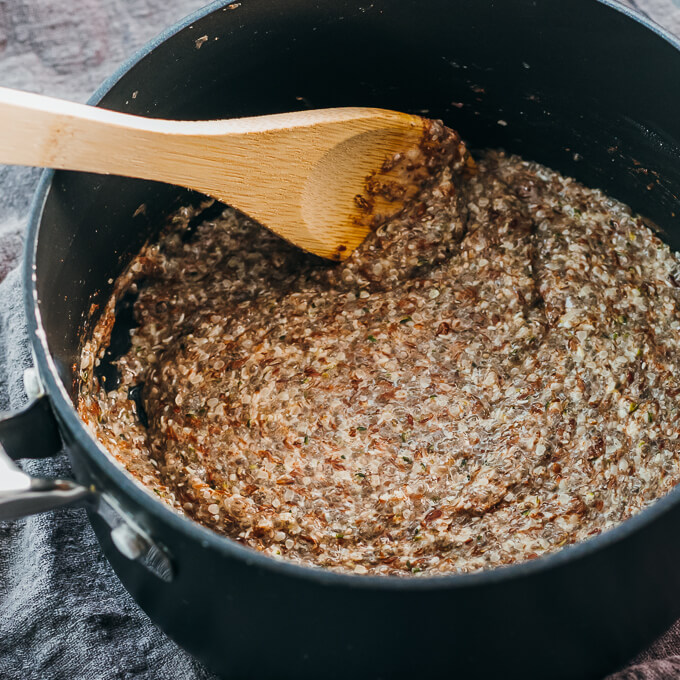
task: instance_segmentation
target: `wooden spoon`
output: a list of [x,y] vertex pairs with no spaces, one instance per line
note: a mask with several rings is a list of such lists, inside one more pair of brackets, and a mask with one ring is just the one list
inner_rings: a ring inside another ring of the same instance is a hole
[[[417,116],[374,108],[335,108],[215,121],[174,121],[140,117],[0,87],[0,162],[5,163],[121,175],[171,183],[197,190],[232,205],[297,246],[322,257],[339,260],[347,257],[364,239],[377,215],[388,216],[398,211],[410,192],[408,173],[396,171],[387,164],[398,152],[407,156],[421,145],[428,121]],[[371,192],[377,176],[397,191]]]

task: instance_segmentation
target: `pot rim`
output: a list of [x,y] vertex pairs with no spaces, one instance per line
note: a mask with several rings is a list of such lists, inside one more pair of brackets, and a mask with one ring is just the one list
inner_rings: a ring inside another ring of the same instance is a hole
[[[47,337],[42,324],[38,300],[36,269],[37,246],[43,211],[55,174],[55,170],[44,170],[31,205],[22,261],[23,302],[34,360],[45,389],[63,425],[88,456],[119,488],[150,515],[205,547],[214,549],[230,558],[241,560],[250,566],[293,578],[308,579],[329,586],[343,586],[382,590],[418,591],[430,589],[480,587],[515,579],[526,578],[543,571],[562,567],[576,560],[582,559],[643,529],[680,502],[680,485],[642,511],[613,528],[582,542],[567,546],[537,559],[470,573],[426,576],[417,578],[343,573],[276,559],[219,534],[180,514],[154,496],[119,465],[87,429],[81,420],[59,376],[47,345]],[[104,96],[134,67],[157,47],[196,22],[229,5],[236,0],[216,0],[164,30],[121,64],[115,72],[100,85],[86,103],[97,106]],[[680,39],[657,24],[647,16],[615,0],[593,0],[599,4],[622,14],[646,28],[680,52]]]

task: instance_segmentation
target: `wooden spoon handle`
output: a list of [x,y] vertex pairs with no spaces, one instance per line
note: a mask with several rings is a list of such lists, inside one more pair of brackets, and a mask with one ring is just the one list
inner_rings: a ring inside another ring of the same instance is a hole
[[172,175],[166,159],[165,167],[158,167],[158,148],[164,146],[164,121],[138,117],[31,93],[0,87],[0,163],[85,171],[106,174],[120,174],[140,178],[173,181],[164,175]]
[[[252,213],[262,198],[254,189],[260,185],[267,190],[274,183],[281,183],[281,166],[290,166],[289,157],[300,153],[294,145],[309,134],[309,124],[315,123],[316,112],[307,112],[215,121],[180,121],[140,117],[26,92],[0,87],[0,163],[83,171],[104,174],[114,174],[175,184],[206,193]],[[300,135],[290,134],[291,127],[299,129]],[[302,154],[306,166],[313,162]]]

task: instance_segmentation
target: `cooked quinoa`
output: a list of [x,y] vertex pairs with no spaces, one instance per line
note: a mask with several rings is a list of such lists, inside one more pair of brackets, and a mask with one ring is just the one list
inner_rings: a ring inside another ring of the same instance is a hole
[[[180,513],[272,557],[359,574],[420,575],[473,571],[530,559],[610,529],[665,494],[679,481],[680,261],[626,206],[538,164],[491,150],[478,157],[476,173],[461,173],[453,162],[440,170],[408,208],[375,231],[346,262],[333,266],[304,254],[229,207],[203,219],[200,207],[180,210],[157,243],[144,248],[121,279],[82,355],[79,412],[97,439],[132,475]],[[116,363],[120,380],[103,380],[99,370],[123,293],[136,297],[131,346]]]

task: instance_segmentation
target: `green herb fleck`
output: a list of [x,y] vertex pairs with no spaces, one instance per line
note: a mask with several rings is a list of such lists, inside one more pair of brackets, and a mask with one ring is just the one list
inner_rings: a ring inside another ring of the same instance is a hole
[[342,533],[337,533],[336,535],[335,533],[335,538],[339,539],[343,539],[344,538],[344,534]]
[[309,443],[309,439],[308,435],[305,435],[304,439],[304,443],[305,445]]
[[363,426],[357,426],[356,428],[357,430],[362,432],[367,430],[367,428]]
[[402,458],[406,463],[411,464],[413,463],[413,460],[407,456],[402,456]]
[[376,339],[373,335],[369,335],[368,338],[369,341],[374,343],[375,341],[376,343]]
[[648,423],[652,423],[654,422],[654,418],[652,413],[649,411],[647,412],[647,417]]
[[249,429],[251,426],[251,419],[248,419],[246,425]]
[[357,476],[361,478],[365,478],[366,476],[366,474],[361,472],[357,472],[356,475]]
[[632,402],[629,408],[629,414],[631,414],[633,413],[639,408],[639,404],[635,402]]
[[402,324],[405,324],[412,320],[412,316],[408,316],[400,320],[401,325]]
[[407,440],[407,436],[405,432],[402,432],[400,436],[401,436],[401,440],[402,442],[406,442]]
[[341,456],[341,457],[343,460],[347,458],[346,457],[343,453]]

